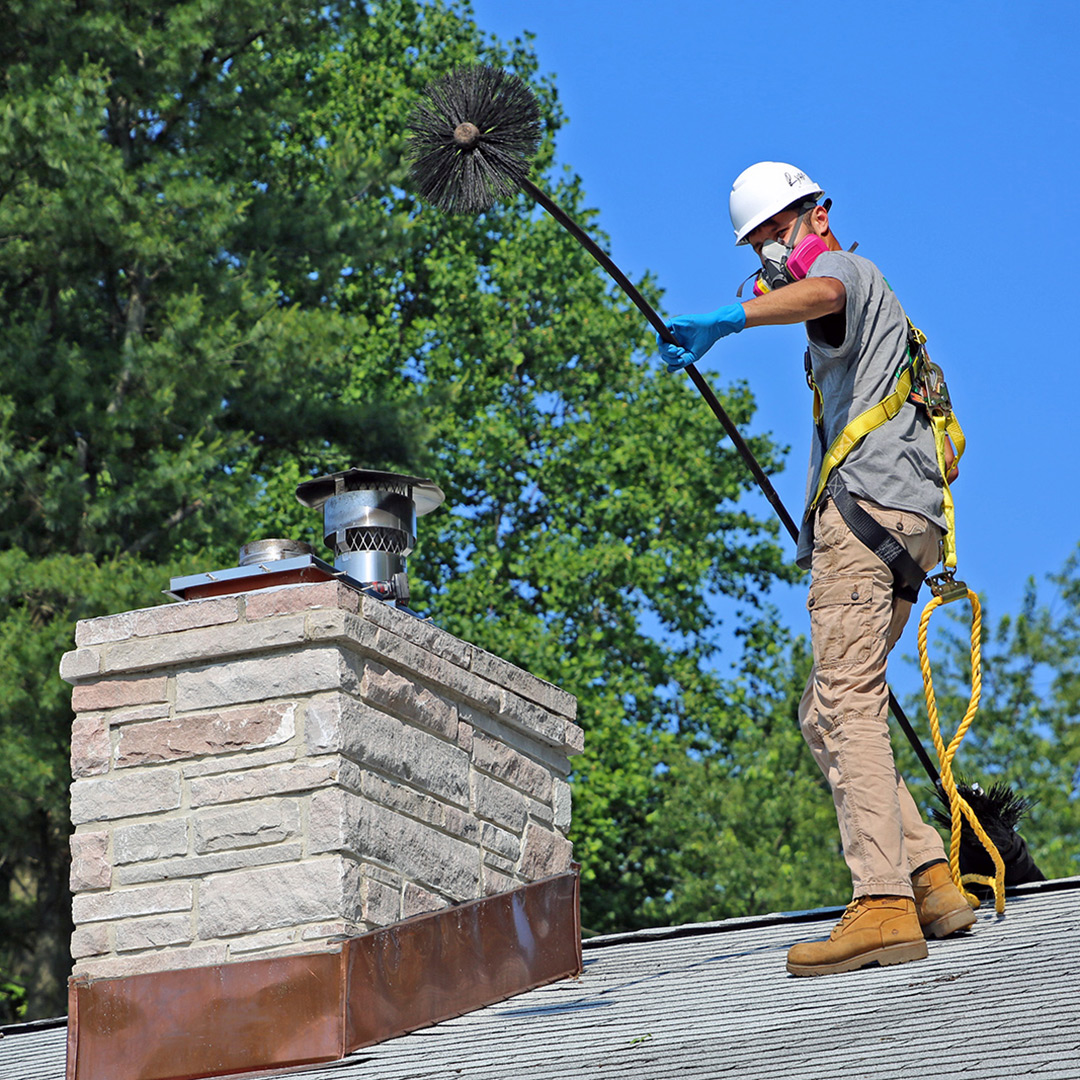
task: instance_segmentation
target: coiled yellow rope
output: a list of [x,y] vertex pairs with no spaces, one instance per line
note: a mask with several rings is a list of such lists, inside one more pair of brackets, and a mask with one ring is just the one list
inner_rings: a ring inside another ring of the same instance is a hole
[[[918,638],[919,655],[930,728],[939,760],[941,784],[948,798],[951,814],[950,870],[954,881],[972,907],[977,908],[980,902],[964,885],[972,882],[992,887],[995,897],[995,909],[998,915],[1004,913],[1005,901],[1004,889],[1005,871],[1003,859],[968,803],[958,791],[952,772],[953,758],[977,711],[981,694],[981,610],[976,594],[962,583],[949,581],[951,588],[945,597],[936,593],[925,606],[919,623]],[[950,600],[959,598],[965,594],[972,605],[971,647],[972,673],[972,692],[966,712],[949,745],[945,747],[941,734],[927,648],[927,630],[930,617],[935,609]],[[993,861],[995,872],[994,877],[972,874],[960,876],[959,855],[961,831],[961,814],[966,817],[973,831]]]

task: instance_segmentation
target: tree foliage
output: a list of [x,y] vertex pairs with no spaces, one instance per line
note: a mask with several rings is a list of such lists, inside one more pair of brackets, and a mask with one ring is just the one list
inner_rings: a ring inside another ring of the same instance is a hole
[[[546,122],[535,178],[603,243],[578,177],[555,161],[559,97],[525,42],[487,41],[457,0],[391,0],[312,7],[293,0],[130,0],[0,0],[0,244],[0,730],[6,750],[0,768],[11,795],[0,868],[0,978],[29,986],[31,1016],[62,1010],[66,970],[69,690],[55,673],[76,619],[158,603],[170,575],[232,564],[242,543],[271,535],[318,541],[319,522],[293,498],[297,481],[355,464],[429,474],[447,493],[446,507],[426,520],[411,568],[415,604],[448,629],[576,693],[588,748],[575,767],[573,841],[583,868],[584,925],[598,931],[842,900],[829,798],[800,744],[793,713],[807,661],[779,630],[763,595],[773,581],[794,576],[776,541],[777,529],[744,508],[749,477],[692,391],[648,360],[652,334],[577,244],[522,196],[475,218],[446,217],[420,205],[409,189],[406,119],[423,86],[459,64],[480,59],[513,69],[535,88]],[[735,597],[745,617],[746,659],[728,676],[733,658],[715,601]],[[736,422],[750,425],[754,403],[745,385],[721,392]],[[751,440],[767,470],[780,467],[780,449],[763,436]],[[655,282],[638,283],[657,302]]]

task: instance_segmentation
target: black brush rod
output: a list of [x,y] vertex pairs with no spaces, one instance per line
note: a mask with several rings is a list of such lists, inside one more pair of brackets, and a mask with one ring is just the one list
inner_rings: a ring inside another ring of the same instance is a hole
[[[678,345],[678,341],[668,326],[614,262],[570,216],[529,179],[525,178],[520,182],[522,189],[538,203],[589,252],[626,294],[666,343]],[[719,421],[793,540],[797,542],[799,530],[772,484],[739,431],[696,366],[692,364],[685,369],[697,389]],[[890,688],[888,692],[890,707],[932,782],[940,786],[940,774]]]
[[[669,344],[678,345],[677,339],[664,321],[611,259],[577,223],[539,188],[526,178],[522,183],[523,189],[550,213],[556,221],[575,237],[607,272],[646,318],[662,339]],[[799,531],[771,482],[737,428],[696,366],[691,363],[685,370],[729,437],[793,539],[797,539]]]

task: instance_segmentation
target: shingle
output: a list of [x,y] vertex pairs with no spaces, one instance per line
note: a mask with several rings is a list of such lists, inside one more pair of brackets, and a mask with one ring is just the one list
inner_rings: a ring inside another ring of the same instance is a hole
[[[594,939],[584,945],[585,971],[579,979],[555,983],[424,1030],[360,1051],[342,1062],[296,1073],[303,1080],[565,1080],[573,1076],[624,1080],[713,1080],[729,1076],[768,1080],[838,1080],[910,1080],[972,1078],[983,1080],[1075,1080],[1080,1074],[1080,878],[1018,889],[1001,919],[984,906],[971,934],[929,944],[930,957],[917,963],[813,979],[793,979],[784,971],[785,952],[793,942],[827,935],[837,911],[741,920]],[[29,1035],[19,1034],[0,1040],[0,1080],[63,1080],[63,1029]],[[35,1071],[10,1072],[14,1061],[27,1062],[36,1054]]]

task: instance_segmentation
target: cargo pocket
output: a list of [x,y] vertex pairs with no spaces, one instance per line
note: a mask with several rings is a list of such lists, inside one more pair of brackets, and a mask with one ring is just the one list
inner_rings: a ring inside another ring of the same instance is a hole
[[940,548],[942,532],[938,527],[919,514],[882,507],[868,500],[858,499],[859,504],[880,524],[899,540],[924,571],[929,571],[941,558]]
[[929,523],[927,519],[916,513],[885,508],[869,500],[857,499],[858,504],[880,524],[902,540],[906,537],[916,537],[926,532]]
[[807,604],[811,625],[811,636],[814,661],[819,669],[843,663],[865,663],[871,658],[875,645],[873,630],[873,579],[866,576],[848,576],[823,580],[811,584]]

